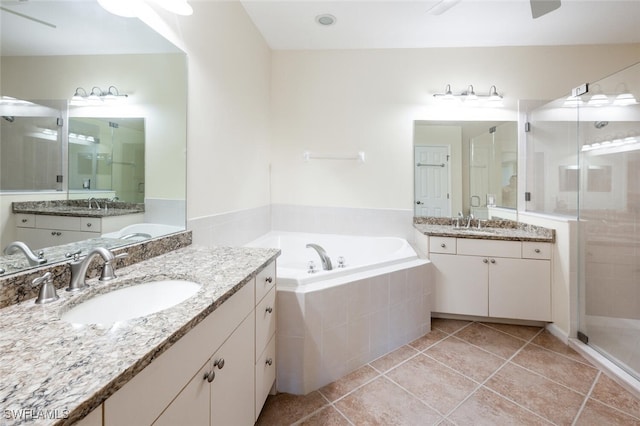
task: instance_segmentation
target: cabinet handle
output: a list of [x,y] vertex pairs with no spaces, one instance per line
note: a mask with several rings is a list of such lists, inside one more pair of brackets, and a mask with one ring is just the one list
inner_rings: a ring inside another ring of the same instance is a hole
[[537,248],[533,251],[536,253],[540,253],[541,251],[541,250]]
[[270,277],[265,278],[265,282],[269,283],[270,285],[273,281],[273,278],[269,276]]
[[491,259],[490,263],[491,262],[493,264],[497,263],[496,262],[496,260],[495,259]]
[[20,221],[23,223],[27,223],[28,221],[28,219],[24,218]]
[[264,310],[268,313],[271,314],[273,312],[273,308],[272,307],[268,307]]
[[441,243],[440,247],[441,245],[441,248],[446,248],[446,244],[445,243]]
[[274,363],[273,362],[272,358],[267,358],[265,364],[266,362],[266,365],[270,366]]
[[86,225],[87,227],[91,227],[92,225],[92,223],[87,223]]
[[52,231],[51,234],[53,236],[60,236],[62,233],[58,231]]
[[224,358],[220,358],[214,362],[214,367],[219,367],[217,368],[222,369],[224,367],[225,363],[225,362]]
[[488,263],[488,259],[484,258],[486,259],[483,259],[483,263],[487,264]]
[[210,384],[215,378],[215,373],[212,369],[210,372],[204,374],[204,378],[203,379],[208,381]]

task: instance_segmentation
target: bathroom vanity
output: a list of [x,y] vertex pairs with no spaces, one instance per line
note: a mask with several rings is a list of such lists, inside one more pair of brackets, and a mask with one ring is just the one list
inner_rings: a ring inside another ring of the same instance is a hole
[[[89,279],[90,289],[75,293],[58,290],[59,300],[45,305],[35,305],[31,299],[2,309],[0,317],[0,378],[0,399],[4,422],[9,425],[28,423],[38,414],[39,424],[82,424],[86,425],[159,424],[253,424],[274,384],[276,360],[275,349],[275,260],[280,251],[273,249],[243,248],[210,248],[189,246],[116,270],[118,278],[107,283]],[[150,281],[167,279],[194,281],[202,286],[196,295],[170,308],[141,317],[106,325],[94,324],[80,325],[67,322],[61,316],[70,309],[99,294]]]
[[447,314],[551,322],[551,271],[552,253],[555,236],[552,230],[502,221],[497,221],[502,227],[478,229],[473,227],[461,228],[446,224],[414,224],[417,231],[417,243],[423,252],[428,255],[434,267],[434,301],[433,312]]
[[89,209],[87,200],[64,200],[62,201],[36,202],[27,202],[13,203],[13,212],[15,217],[16,233],[16,239],[24,242],[33,249],[56,246],[82,240],[100,237],[104,233],[113,232],[131,224],[144,222],[144,204],[112,202],[105,206],[105,200],[98,200],[103,204],[99,210],[94,206]]

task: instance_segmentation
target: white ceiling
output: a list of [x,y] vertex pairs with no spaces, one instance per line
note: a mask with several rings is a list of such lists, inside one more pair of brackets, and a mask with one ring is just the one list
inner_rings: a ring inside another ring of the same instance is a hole
[[[531,14],[529,0],[462,0],[446,12],[438,16],[426,13],[438,0],[396,1],[359,1],[353,0],[331,1],[283,1],[255,0],[241,2],[249,15],[272,49],[344,49],[508,46],[602,44],[640,42],[640,0],[563,0],[560,8],[534,20]],[[334,26],[323,27],[315,22],[315,17],[326,12],[338,18]]]
[[55,28],[0,9],[0,51],[3,56],[75,55],[86,54],[123,54],[179,52],[177,48],[138,19],[118,17],[107,12],[93,0],[52,1],[48,0],[0,0],[0,7],[55,25]]

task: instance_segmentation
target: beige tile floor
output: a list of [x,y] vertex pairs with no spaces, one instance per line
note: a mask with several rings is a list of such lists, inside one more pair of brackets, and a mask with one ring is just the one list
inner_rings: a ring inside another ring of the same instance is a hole
[[640,401],[567,346],[546,332],[543,328],[440,319],[433,319],[431,332],[419,339],[362,367],[345,377],[305,396],[282,394],[269,397],[258,421],[258,425],[488,425],[640,425]]

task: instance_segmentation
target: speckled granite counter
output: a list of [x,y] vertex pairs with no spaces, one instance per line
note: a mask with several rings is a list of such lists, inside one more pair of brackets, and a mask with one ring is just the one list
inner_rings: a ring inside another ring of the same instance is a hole
[[90,209],[87,200],[66,200],[44,201],[20,202],[12,202],[12,209],[13,213],[48,215],[82,217],[101,217],[119,216],[128,214],[141,213],[145,211],[143,203],[130,203],[115,201],[109,201],[106,199],[96,199],[95,201],[101,206],[100,210],[94,207]]
[[[232,295],[279,255],[277,249],[237,248],[207,248],[190,246],[117,270],[118,278],[106,284],[93,279],[89,281],[91,289],[76,294],[58,290],[60,300],[46,305],[35,305],[32,299],[0,310],[0,425],[33,424],[33,419],[14,419],[11,410],[28,410],[30,417],[44,410],[54,410],[57,419],[35,419],[36,424],[70,424],[93,410]],[[61,313],[94,294],[129,285],[159,279],[183,279],[199,282],[202,286],[197,295],[169,309],[108,327],[73,325],[60,320]]]
[[555,230],[508,220],[490,220],[482,221],[481,228],[478,228],[478,220],[473,219],[469,228],[453,226],[451,218],[414,217],[414,227],[423,234],[430,236],[496,240],[543,242],[555,243]]

